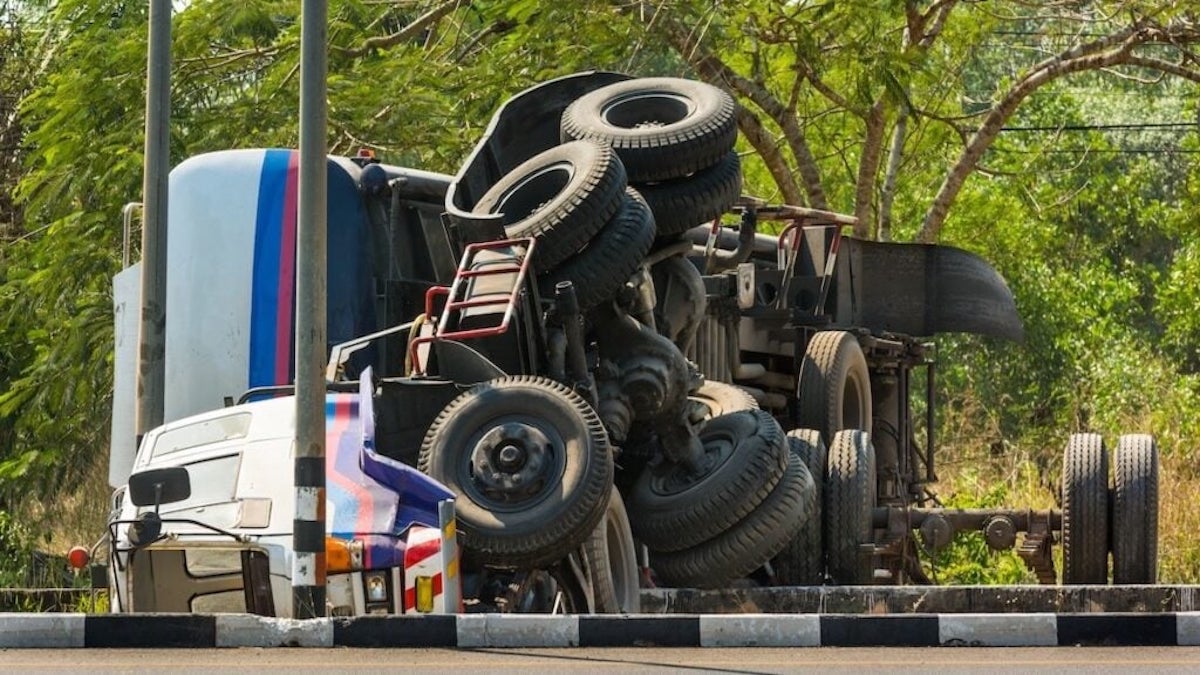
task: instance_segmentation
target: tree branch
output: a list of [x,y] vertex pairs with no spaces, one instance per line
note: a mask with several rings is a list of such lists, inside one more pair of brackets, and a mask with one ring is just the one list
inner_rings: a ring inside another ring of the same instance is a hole
[[377,49],[387,49],[400,43],[413,38],[428,27],[459,7],[466,0],[448,0],[436,6],[417,18],[397,32],[382,36],[374,36],[366,39],[359,47],[353,48],[334,46],[334,50],[347,56],[357,58]]
[[957,3],[957,0],[940,0],[932,5],[927,11],[924,18],[927,23],[932,15],[932,24],[922,37],[918,44],[919,47],[926,49],[935,41],[942,31],[951,11]]
[[799,67],[801,72],[810,83],[815,90],[835,105],[855,114],[860,117],[866,118],[867,112],[860,108],[851,105],[848,100],[843,97],[821,80],[807,63],[801,63]]
[[920,242],[931,243],[937,240],[949,210],[968,177],[982,156],[995,140],[1005,122],[1025,99],[1039,88],[1067,74],[1104,68],[1130,61],[1133,48],[1151,39],[1152,32],[1142,27],[1131,27],[1084,45],[1067,50],[1058,56],[1044,61],[1025,74],[988,114],[980,128],[971,138],[956,163],[948,173],[926,215],[917,238]]
[[767,168],[781,192],[781,196],[786,203],[804,205],[803,196],[793,177],[792,172],[778,146],[777,140],[766,130],[759,119],[751,112],[740,104],[737,109],[737,118],[739,129],[763,160]]
[[1195,82],[1200,83],[1200,69],[1190,68],[1182,64],[1151,57],[1131,55],[1124,65],[1139,66],[1175,76]]
[[[821,184],[820,173],[797,116],[767,89],[763,84],[740,75],[705,47],[676,21],[660,18],[657,23],[659,29],[665,33],[673,48],[686,59],[706,81],[733,91],[751,101],[779,126],[794,157],[804,182],[809,204],[815,208],[828,209],[826,198]],[[786,191],[784,185],[780,184],[780,189]]]

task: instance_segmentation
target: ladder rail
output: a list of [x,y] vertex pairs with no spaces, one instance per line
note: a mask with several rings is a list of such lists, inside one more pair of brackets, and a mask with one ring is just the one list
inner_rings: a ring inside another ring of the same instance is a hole
[[[409,345],[414,375],[425,375],[425,370],[419,355],[419,347],[443,340],[454,339],[462,340],[496,336],[506,333],[514,316],[518,298],[528,276],[535,243],[534,238],[520,238],[470,244],[464,250],[456,275],[450,286],[434,286],[426,290],[425,311],[427,317],[439,316],[433,334],[414,338]],[[497,275],[515,275],[512,286],[503,298],[457,299],[467,287],[463,281]],[[504,305],[505,309],[500,323],[494,326],[454,330],[449,328],[452,315],[468,308]],[[470,269],[480,251],[491,251],[508,249],[512,252],[511,258],[520,262],[516,265],[503,265],[488,269]],[[441,296],[446,296],[446,302],[439,314],[434,312],[435,300]],[[524,253],[518,253],[517,249],[523,249]]]

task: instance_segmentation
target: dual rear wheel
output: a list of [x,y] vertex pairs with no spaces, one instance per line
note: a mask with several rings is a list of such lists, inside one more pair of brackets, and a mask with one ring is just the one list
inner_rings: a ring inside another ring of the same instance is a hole
[[1152,584],[1157,582],[1158,480],[1158,451],[1153,437],[1143,434],[1128,434],[1120,437],[1113,459],[1113,487],[1109,487],[1109,456],[1102,437],[1097,434],[1072,434],[1064,454],[1062,494],[1063,584],[1106,584],[1109,580],[1109,553],[1112,553],[1112,582],[1118,584]]

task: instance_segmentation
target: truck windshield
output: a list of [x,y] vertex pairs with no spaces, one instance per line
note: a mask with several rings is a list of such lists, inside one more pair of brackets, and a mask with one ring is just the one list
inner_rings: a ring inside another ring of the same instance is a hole
[[240,412],[171,429],[160,434],[155,442],[151,456],[157,458],[171,453],[204,445],[243,438],[247,435],[251,424],[252,414],[248,412]]

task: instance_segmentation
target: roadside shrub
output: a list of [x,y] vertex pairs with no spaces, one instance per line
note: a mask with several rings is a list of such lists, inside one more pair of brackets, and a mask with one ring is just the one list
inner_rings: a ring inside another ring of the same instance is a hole
[[8,512],[0,509],[0,588],[24,586],[28,573],[28,567],[33,551],[33,539],[29,531]]
[[[992,551],[987,545],[981,532],[963,532],[958,534],[948,547],[925,560],[925,570],[936,583],[952,585],[997,585],[1038,583],[1036,578],[1014,551]],[[1017,467],[1016,478],[1012,483],[982,480],[976,469],[965,469],[955,477],[943,502],[948,508],[992,508],[1010,506],[1020,502],[1021,495],[1014,494],[1024,490],[1013,489],[1013,485],[1030,485],[1032,465],[1023,463]]]

